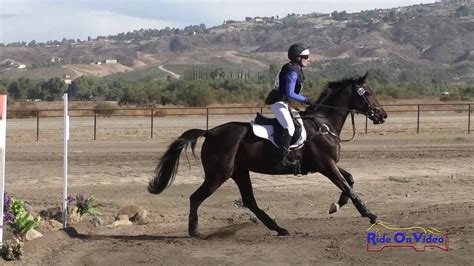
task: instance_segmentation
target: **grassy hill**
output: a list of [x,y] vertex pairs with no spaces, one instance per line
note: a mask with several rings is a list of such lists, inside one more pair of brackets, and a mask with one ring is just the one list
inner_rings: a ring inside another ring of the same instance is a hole
[[[469,14],[459,13],[459,7],[437,4],[431,4],[381,10],[371,10],[350,14],[343,12],[328,14],[313,13],[302,15],[289,15],[283,18],[248,19],[248,21],[229,21],[225,24],[194,34],[181,33],[158,37],[147,36],[149,31],[139,32],[143,38],[123,39],[116,36],[80,43],[68,43],[45,47],[0,47],[0,62],[10,60],[27,65],[28,71],[8,70],[0,70],[0,78],[21,76],[35,78],[68,75],[75,77],[82,75],[105,76],[114,79],[137,80],[147,78],[167,78],[167,74],[156,67],[163,64],[170,70],[182,75],[187,71],[200,67],[212,69],[222,68],[227,72],[242,70],[251,73],[267,70],[270,63],[280,64],[286,61],[285,52],[289,45],[295,42],[302,42],[310,45],[313,53],[311,68],[306,72],[310,75],[338,78],[355,72],[360,73],[370,70],[377,72],[376,78],[385,79],[389,82],[420,78],[426,80],[440,78],[447,82],[455,84],[467,84],[474,83],[472,63],[474,47],[474,17],[472,7]],[[112,68],[104,64],[91,67],[90,63],[104,61],[108,59],[118,60],[117,68]],[[56,56],[61,59],[59,64],[67,67],[49,66],[48,60]],[[47,67],[30,69],[32,65],[42,65]]]

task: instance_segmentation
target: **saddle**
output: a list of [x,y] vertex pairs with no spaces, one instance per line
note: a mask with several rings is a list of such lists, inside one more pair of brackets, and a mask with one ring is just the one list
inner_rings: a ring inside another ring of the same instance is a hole
[[[252,130],[254,134],[258,137],[269,140],[271,142],[277,147],[280,142],[280,137],[282,136],[283,128],[276,118],[270,118],[263,115],[257,112],[255,119],[251,121]],[[298,112],[293,109],[291,113],[295,129],[290,145],[290,150],[298,149],[302,147],[306,139],[306,132],[303,126],[303,122]]]
[[[266,139],[278,148],[281,142],[279,138],[281,138],[283,134],[283,128],[276,118],[270,118],[263,115],[258,112],[255,118],[251,123],[250,122],[254,135],[261,138]],[[306,140],[306,131],[303,125],[303,121],[298,112],[291,110],[292,119],[295,127],[295,131],[291,140],[290,147],[289,146],[290,151],[289,155],[294,163],[292,167],[293,174],[297,175],[301,174],[301,165],[300,161],[296,155],[295,156],[294,150],[301,148]]]
[[[280,138],[282,135],[284,129],[281,124],[280,124],[276,118],[270,118],[265,116],[260,113],[257,112],[256,117],[254,121],[256,124],[263,125],[269,125],[273,126],[274,133],[273,136],[276,142],[280,144]],[[298,121],[294,118],[292,118],[295,127],[295,131],[292,138],[290,145],[294,145],[299,139],[301,136],[301,129],[302,127]]]

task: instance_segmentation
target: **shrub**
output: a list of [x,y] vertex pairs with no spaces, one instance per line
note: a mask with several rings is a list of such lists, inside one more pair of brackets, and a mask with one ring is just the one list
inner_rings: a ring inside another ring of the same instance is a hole
[[40,217],[33,218],[28,212],[24,202],[20,200],[16,200],[8,195],[7,193],[4,193],[4,216],[3,220],[4,224],[8,224],[12,230],[15,236],[21,239],[27,232],[39,225],[41,221]]
[[96,209],[101,206],[97,201],[93,195],[86,197],[85,193],[81,192],[77,194],[76,194],[75,198],[70,196],[68,198],[68,203],[71,204],[75,201],[75,206],[77,209],[77,211],[81,216],[87,214],[93,215],[97,215],[101,213]]
[[23,201],[10,198],[11,203],[9,209],[15,218],[9,224],[13,231],[15,235],[21,238],[26,235],[27,232],[39,225],[41,221],[40,217],[33,218],[28,212]]
[[97,112],[97,114],[101,115],[102,116],[110,116],[114,114],[116,110],[117,107],[115,103],[104,101],[102,102],[97,102],[94,108]]
[[5,260],[9,261],[14,260],[20,260],[24,252],[23,248],[24,244],[16,239],[11,239],[3,242],[2,247],[2,256]]

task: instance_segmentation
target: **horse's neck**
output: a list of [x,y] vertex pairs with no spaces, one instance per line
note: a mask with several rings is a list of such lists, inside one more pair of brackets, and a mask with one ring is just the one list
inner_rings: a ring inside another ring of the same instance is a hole
[[339,136],[341,132],[346,119],[349,113],[348,104],[348,100],[343,99],[339,99],[338,103],[332,103],[324,104],[328,106],[321,106],[317,112],[317,117],[324,117],[329,127],[334,130]]
[[326,118],[326,122],[330,125],[327,125],[332,129],[333,129],[339,136],[341,132],[346,119],[349,113],[349,111],[345,110],[332,109],[328,108],[323,108],[326,110],[321,110],[322,112],[321,111],[322,116]]

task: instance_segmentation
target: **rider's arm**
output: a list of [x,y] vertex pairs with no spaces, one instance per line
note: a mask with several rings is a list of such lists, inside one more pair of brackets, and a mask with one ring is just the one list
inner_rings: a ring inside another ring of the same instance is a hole
[[297,73],[293,71],[291,71],[285,76],[286,84],[286,89],[285,87],[286,94],[289,100],[298,101],[296,102],[305,103],[308,101],[305,96],[295,93],[295,89],[297,80]]

